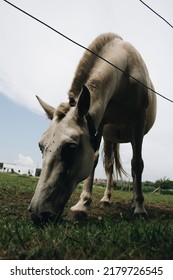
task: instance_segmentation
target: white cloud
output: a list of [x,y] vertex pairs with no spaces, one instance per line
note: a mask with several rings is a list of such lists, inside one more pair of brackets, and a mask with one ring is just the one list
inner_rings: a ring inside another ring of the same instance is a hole
[[34,162],[30,156],[26,156],[20,153],[19,152],[18,158],[19,159],[15,160],[15,164],[23,166],[31,167],[34,168],[35,166]]

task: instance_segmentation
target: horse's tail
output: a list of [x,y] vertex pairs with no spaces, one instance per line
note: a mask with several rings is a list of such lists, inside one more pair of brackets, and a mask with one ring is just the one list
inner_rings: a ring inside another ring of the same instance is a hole
[[109,175],[113,176],[114,172],[114,166],[115,164],[116,178],[120,177],[121,178],[122,178],[122,174],[126,175],[124,176],[128,176],[128,175],[122,166],[119,150],[119,146],[121,146],[117,143],[112,143],[108,141],[104,140],[104,151],[103,162],[106,174]]
[[126,171],[124,169],[122,165],[120,156],[119,149],[120,144],[118,143],[114,143],[113,146],[113,151],[115,163],[115,168],[117,177],[118,179],[118,175],[121,179],[122,178],[122,174],[123,174],[128,177],[128,175]]

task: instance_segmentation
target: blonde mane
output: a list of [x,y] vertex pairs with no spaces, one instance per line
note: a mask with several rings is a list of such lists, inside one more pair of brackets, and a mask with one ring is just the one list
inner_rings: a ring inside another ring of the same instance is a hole
[[[92,53],[86,50],[83,55],[83,56],[80,61],[76,70],[74,78],[70,89],[68,94],[70,103],[73,107],[74,106],[83,86],[87,80],[89,76],[91,70],[95,62],[98,57]],[[116,38],[122,39],[120,36],[113,33],[104,33],[106,34],[102,34],[95,39],[89,46],[88,49],[97,54],[99,54],[104,46],[109,42]]]

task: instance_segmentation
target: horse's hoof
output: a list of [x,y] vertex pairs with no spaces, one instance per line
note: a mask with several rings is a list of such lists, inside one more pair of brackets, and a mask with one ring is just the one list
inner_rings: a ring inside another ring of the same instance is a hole
[[148,215],[147,212],[137,212],[135,213],[134,211],[134,216],[133,214],[134,218],[138,219],[143,218],[148,219]]
[[74,221],[85,221],[87,218],[87,213],[83,211],[74,211],[70,210],[68,214],[68,219]]
[[106,201],[100,201],[100,207],[104,207],[102,208],[106,207],[110,207],[110,203]]

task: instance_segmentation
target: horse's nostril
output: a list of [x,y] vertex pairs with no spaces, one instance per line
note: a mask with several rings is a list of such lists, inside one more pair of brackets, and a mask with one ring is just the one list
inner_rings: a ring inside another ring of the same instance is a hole
[[53,217],[53,216],[54,215],[49,212],[45,212],[41,213],[41,218],[43,223],[46,223],[52,221]]
[[47,212],[44,212],[40,214],[35,213],[31,213],[31,218],[34,224],[38,226],[44,226],[45,224],[51,220],[51,213]]
[[51,213],[52,212],[43,212],[39,214],[35,213],[31,213],[31,218],[34,224],[37,226],[43,227],[44,226],[48,223],[51,222],[55,223],[55,222],[59,221],[60,217],[60,215],[56,215]]
[[41,214],[42,218],[42,223],[46,224],[50,222],[53,223],[55,223],[56,225],[57,221],[58,223],[61,217],[62,211],[59,212],[55,214],[50,213],[52,212],[44,212]]
[[35,213],[31,213],[31,218],[34,224],[38,226],[42,225],[41,224],[41,217]]

